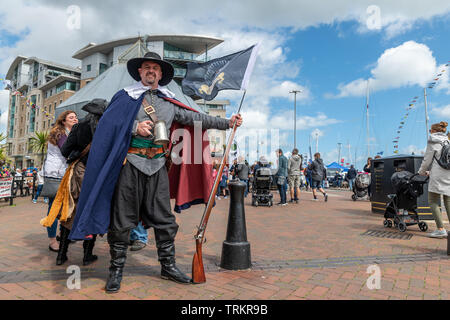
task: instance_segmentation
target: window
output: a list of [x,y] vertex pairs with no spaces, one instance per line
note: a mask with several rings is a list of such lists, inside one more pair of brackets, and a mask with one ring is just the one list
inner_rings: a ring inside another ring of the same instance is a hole
[[89,72],[91,71],[91,65],[89,65],[91,64],[87,65],[87,70],[86,68],[87,72]]
[[58,93],[64,90],[65,90],[65,88],[66,84],[64,82],[60,84],[56,87],[56,93]]
[[28,140],[28,152],[29,154],[33,153],[32,143],[32,139],[30,137]]
[[76,82],[68,81],[66,82],[66,86],[65,86],[67,90],[76,91]]
[[108,66],[106,64],[100,63],[99,66],[99,74],[101,74],[105,71],[107,70]]

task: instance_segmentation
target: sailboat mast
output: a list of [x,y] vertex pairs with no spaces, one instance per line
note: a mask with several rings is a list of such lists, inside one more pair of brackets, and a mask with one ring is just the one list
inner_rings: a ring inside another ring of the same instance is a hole
[[369,119],[369,78],[367,81],[366,100],[366,119],[367,137],[367,157],[370,157],[370,142]]

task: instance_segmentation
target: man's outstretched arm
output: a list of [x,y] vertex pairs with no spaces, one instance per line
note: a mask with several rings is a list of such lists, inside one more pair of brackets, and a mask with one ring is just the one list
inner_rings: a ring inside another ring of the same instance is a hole
[[236,120],[238,121],[237,126],[240,126],[242,123],[242,119],[240,115],[235,115],[230,119],[226,119],[192,111],[181,108],[175,108],[175,113],[174,120],[179,123],[185,125],[194,126],[194,122],[202,122],[202,129],[212,129],[225,130],[231,128]]

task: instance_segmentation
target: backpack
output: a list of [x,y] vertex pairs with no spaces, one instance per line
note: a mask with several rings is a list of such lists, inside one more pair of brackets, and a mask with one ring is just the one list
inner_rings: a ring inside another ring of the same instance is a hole
[[444,169],[450,170],[450,144],[448,140],[445,141],[441,143],[442,146],[441,155],[439,159],[436,158],[435,155],[437,151],[436,150],[433,156],[434,158],[440,166]]

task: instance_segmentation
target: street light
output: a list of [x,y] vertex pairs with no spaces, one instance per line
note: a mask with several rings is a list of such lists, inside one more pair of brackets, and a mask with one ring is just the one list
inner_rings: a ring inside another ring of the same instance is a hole
[[303,91],[299,90],[293,90],[288,93],[294,93],[294,148],[296,148],[296,97],[297,93],[301,93]]

